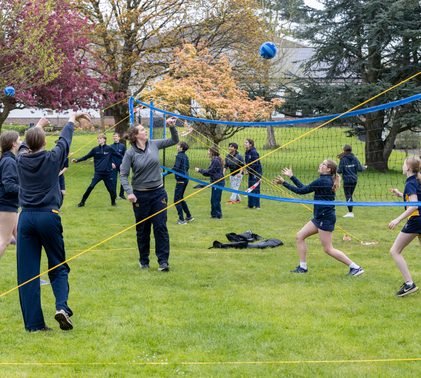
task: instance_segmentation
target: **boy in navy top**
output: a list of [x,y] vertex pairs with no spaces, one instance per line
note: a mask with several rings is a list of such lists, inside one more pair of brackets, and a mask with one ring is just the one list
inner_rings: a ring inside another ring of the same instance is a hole
[[[393,229],[405,218],[409,219],[399,234],[390,250],[390,252],[402,275],[405,281],[396,295],[401,297],[417,291],[419,289],[413,281],[408,269],[407,265],[402,255],[403,250],[416,236],[421,244],[421,206],[407,206],[402,214],[397,218],[391,221],[389,225],[389,229]],[[404,164],[402,169],[403,173],[407,178],[405,185],[404,193],[400,193],[398,189],[388,189],[392,194],[402,198],[406,202],[421,202],[421,159],[415,156],[405,158]]]
[[[182,141],[177,144],[177,148],[178,154],[177,153],[173,170],[182,174],[188,177],[189,163],[189,159],[185,152],[189,149],[188,143]],[[183,201],[175,205],[178,213],[179,219],[175,224],[178,225],[184,225],[194,220],[185,201]],[[175,173],[176,184],[174,196],[174,203],[175,203],[183,199],[185,190],[189,182],[189,179],[179,176]],[[171,173],[170,171],[162,173],[163,177]],[[184,219],[183,210],[186,215],[186,219]]]
[[[114,189],[116,198],[117,198],[117,178],[119,172],[120,174],[121,163],[122,165],[122,159],[114,155],[112,157],[112,169]],[[113,135],[113,137],[114,143],[109,146],[113,148],[113,149],[124,157],[124,155],[126,151],[126,146],[123,144],[119,142],[120,138],[120,134],[116,132]],[[126,200],[126,198],[124,195],[124,190],[122,184],[120,187],[120,192],[118,197],[121,199]]]
[[[323,205],[314,205],[314,218],[305,225],[296,235],[298,252],[299,252],[300,264],[292,273],[308,273],[306,260],[307,250],[305,239],[313,235],[318,233],[325,253],[345,264],[351,269],[347,275],[358,276],[364,272],[361,267],[353,262],[342,252],[334,248],[332,244],[332,233],[334,229],[336,221],[335,208],[334,204],[327,204]],[[325,159],[319,166],[318,172],[321,176],[305,187],[293,174],[291,167],[282,169],[282,174],[291,178],[295,186],[288,183],[280,176],[272,181],[275,184],[281,184],[295,193],[300,194],[305,194],[315,192],[314,200],[331,201],[335,201],[335,193],[340,185],[340,177],[337,173],[337,166],[336,162],[330,159]]]
[[106,135],[100,134],[97,138],[99,145],[91,150],[88,154],[78,159],[72,159],[72,163],[77,163],[88,159],[92,157],[94,158],[94,175],[91,183],[83,196],[81,202],[76,206],[81,207],[85,206],[85,202],[96,185],[98,183],[102,180],[104,183],[110,195],[112,206],[118,206],[115,202],[116,196],[114,188],[112,172],[112,157],[115,156],[123,160],[123,156],[118,152],[106,144]]

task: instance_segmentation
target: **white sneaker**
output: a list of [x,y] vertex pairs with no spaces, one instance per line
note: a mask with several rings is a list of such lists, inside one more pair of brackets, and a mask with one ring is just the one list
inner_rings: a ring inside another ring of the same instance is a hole
[[353,219],[354,215],[353,213],[348,213],[342,217],[352,217]]

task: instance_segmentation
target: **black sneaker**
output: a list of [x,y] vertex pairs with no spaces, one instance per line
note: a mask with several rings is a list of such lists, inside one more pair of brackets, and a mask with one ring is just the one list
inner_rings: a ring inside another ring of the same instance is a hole
[[31,331],[30,331],[31,333],[46,332],[53,331],[53,329],[46,326],[45,326],[42,328],[37,330]]
[[68,314],[63,310],[58,310],[55,315],[55,319],[59,324],[61,329],[64,330],[71,330],[73,329],[73,325]]
[[123,200],[127,200],[127,198],[123,195],[118,197]]
[[85,203],[84,202],[80,202],[77,206],[78,207],[84,207],[85,205]]
[[110,205],[114,207],[118,207],[118,206],[115,202]]
[[140,261],[139,264],[142,270],[143,269],[149,269],[150,268],[149,264],[142,264]]
[[415,283],[409,284],[408,284],[405,282],[401,287],[399,291],[396,294],[396,296],[401,297],[412,293],[418,291],[419,288],[417,287]]
[[294,273],[303,273],[303,274],[308,272],[308,269],[305,269],[300,266],[299,266],[294,270],[289,272]]
[[169,263],[161,263],[159,266],[158,271],[166,271],[166,272],[170,270],[170,268],[168,264]]
[[186,222],[191,222],[195,220],[195,218],[191,216],[190,217],[186,217],[185,221],[186,219]]
[[185,225],[187,224],[187,220],[183,220],[179,219],[175,224],[176,225]]

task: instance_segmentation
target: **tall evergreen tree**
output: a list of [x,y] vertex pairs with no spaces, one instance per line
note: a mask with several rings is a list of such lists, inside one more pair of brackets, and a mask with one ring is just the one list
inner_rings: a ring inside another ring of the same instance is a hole
[[[314,9],[303,5],[301,1],[286,1],[283,17],[287,19],[295,18],[300,24],[300,29],[295,32],[296,37],[307,41],[315,50],[315,54],[304,64],[305,76],[295,77],[292,84],[286,88],[286,100],[281,110],[286,114],[300,110],[304,116],[309,116],[344,112],[420,71],[421,37],[421,9],[419,0],[318,0],[324,9]],[[401,132],[419,127],[421,123],[421,105],[419,101],[390,109],[377,111],[360,117],[355,117],[351,120],[364,128],[366,141],[366,163],[380,172],[388,168],[388,161],[397,135]],[[366,104],[365,107],[371,107],[420,93],[421,87],[421,74],[410,81]]]

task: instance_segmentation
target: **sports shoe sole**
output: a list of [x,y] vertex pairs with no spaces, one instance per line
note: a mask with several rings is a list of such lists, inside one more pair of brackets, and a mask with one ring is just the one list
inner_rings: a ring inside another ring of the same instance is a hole
[[353,275],[353,276],[357,276],[363,274],[364,272],[364,270],[362,270],[360,271]]
[[71,330],[73,329],[73,325],[69,319],[67,318],[65,314],[61,313],[56,313],[55,318],[55,320],[59,323],[60,327],[60,329],[65,330]]
[[159,267],[158,270],[158,271],[162,271],[166,272],[170,271],[170,268],[169,267],[165,267],[163,268]]
[[402,297],[415,292],[418,291],[419,287],[416,287],[404,293],[398,295],[397,293],[396,296],[401,297]]

